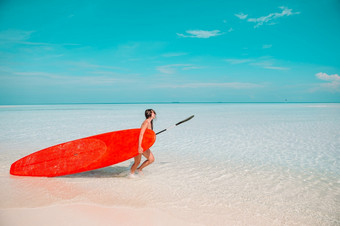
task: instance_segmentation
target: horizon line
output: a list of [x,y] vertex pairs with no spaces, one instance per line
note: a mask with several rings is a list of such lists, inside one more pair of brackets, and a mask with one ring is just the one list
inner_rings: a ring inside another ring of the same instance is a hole
[[311,101],[293,102],[284,101],[278,102],[272,102],[268,101],[267,103],[266,101],[260,102],[262,101],[256,102],[238,102],[210,101],[205,101],[201,102],[191,101],[187,102],[185,101],[183,102],[179,101],[159,102],[155,101],[157,102],[111,102],[95,103],[91,102],[87,103],[86,102],[76,103],[41,103],[21,104],[0,104],[0,106],[11,106],[32,105],[86,105],[90,104],[97,105],[103,104],[101,105],[118,104],[269,104],[273,103],[282,104],[292,104],[313,103],[340,103],[340,101],[338,102],[315,102]]

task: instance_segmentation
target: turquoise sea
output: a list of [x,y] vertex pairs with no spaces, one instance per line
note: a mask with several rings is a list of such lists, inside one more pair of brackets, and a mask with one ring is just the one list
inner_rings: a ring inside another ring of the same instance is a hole
[[[340,104],[336,103],[234,103],[186,103],[156,104],[98,104],[50,105],[0,106],[0,199],[0,210],[15,208],[35,208],[63,204],[73,204],[82,203],[117,207],[157,209],[188,224],[199,225],[340,225]],[[139,127],[144,119],[144,111],[148,108],[153,108],[158,115],[154,123],[156,132],[168,127],[194,114],[193,119],[159,135],[152,149],[156,159],[155,163],[146,168],[143,177],[128,179],[126,175],[133,160],[109,167],[89,172],[55,178],[38,178],[9,176],[9,170],[11,163],[28,154],[56,144],[96,134],[112,131]]]

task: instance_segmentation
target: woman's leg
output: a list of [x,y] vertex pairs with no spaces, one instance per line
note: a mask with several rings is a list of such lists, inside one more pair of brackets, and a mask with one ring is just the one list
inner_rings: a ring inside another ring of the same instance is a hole
[[154,160],[155,160],[153,155],[151,151],[150,150],[149,148],[148,150],[144,151],[143,154],[146,159],[147,157],[147,160],[143,162],[143,164],[138,168],[138,172],[141,172],[143,168],[144,168],[154,162]]
[[141,156],[143,155],[139,154],[138,156],[134,157],[134,163],[131,167],[130,172],[131,174],[135,174],[134,173],[141,161]]

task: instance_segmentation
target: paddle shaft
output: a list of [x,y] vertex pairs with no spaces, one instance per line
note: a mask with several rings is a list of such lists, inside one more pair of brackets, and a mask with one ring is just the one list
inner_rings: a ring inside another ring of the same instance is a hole
[[170,126],[170,127],[160,131],[155,134],[157,135],[168,130],[177,126],[187,121],[188,121],[194,117],[194,115],[193,115],[189,117],[188,118],[183,120],[179,122],[174,125]]

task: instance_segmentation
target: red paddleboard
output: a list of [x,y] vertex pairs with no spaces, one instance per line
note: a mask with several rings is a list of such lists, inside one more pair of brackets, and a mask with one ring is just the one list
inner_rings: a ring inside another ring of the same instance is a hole
[[[38,151],[20,159],[11,165],[10,174],[21,176],[42,176],[51,177],[60,176],[82,172],[109,166],[121,162],[125,161],[133,157],[138,155],[138,142],[140,131],[140,129],[130,129],[124,130],[101,134],[64,143],[60,144]],[[154,143],[156,139],[155,133],[151,130],[147,129],[144,134],[142,145],[143,150],[149,149]]]

